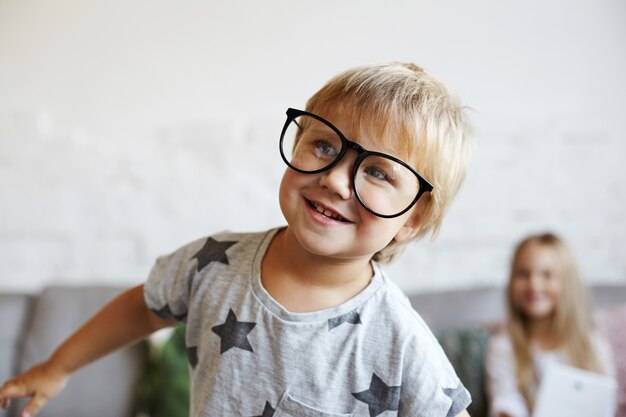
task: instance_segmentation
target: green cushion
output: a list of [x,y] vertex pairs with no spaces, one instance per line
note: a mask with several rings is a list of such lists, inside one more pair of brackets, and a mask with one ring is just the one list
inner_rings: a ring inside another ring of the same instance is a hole
[[464,330],[443,332],[436,335],[443,349],[447,355],[461,381],[471,394],[472,402],[468,408],[469,414],[473,417],[487,417],[487,401],[485,389],[484,364],[485,353],[490,333],[488,329],[472,329],[470,330]]

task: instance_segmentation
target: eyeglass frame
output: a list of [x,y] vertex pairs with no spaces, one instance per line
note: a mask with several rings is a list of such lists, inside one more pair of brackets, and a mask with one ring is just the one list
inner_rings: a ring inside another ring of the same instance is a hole
[[[290,169],[303,174],[315,174],[327,171],[335,167],[345,155],[349,149],[355,150],[358,155],[353,165],[351,177],[351,186],[358,201],[362,207],[372,214],[382,218],[393,218],[401,216],[412,208],[423,194],[427,192],[432,192],[434,187],[413,168],[403,161],[393,156],[381,152],[371,151],[366,149],[357,143],[349,139],[337,128],[333,124],[321,117],[313,113],[292,108],[288,108],[286,112],[287,119],[281,132],[279,143],[279,149],[282,159]],[[408,206],[397,214],[389,215],[379,214],[368,207],[361,199],[355,185],[355,181],[358,169],[363,160],[370,156],[377,156],[389,159],[400,164],[406,168],[417,177],[419,185],[419,190],[415,197]],[[302,170],[292,165],[288,160],[283,150],[283,142],[285,134],[292,121],[299,116],[309,116],[321,122],[333,130],[338,136],[342,143],[341,150],[333,162],[323,168],[311,171]]]

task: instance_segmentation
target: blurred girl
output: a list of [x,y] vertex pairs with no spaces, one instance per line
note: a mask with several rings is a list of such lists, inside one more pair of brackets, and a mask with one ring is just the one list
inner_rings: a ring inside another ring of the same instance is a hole
[[550,361],[555,361],[597,373],[613,374],[612,359],[607,341],[594,330],[587,292],[580,277],[572,254],[560,238],[549,233],[528,237],[519,243],[514,253],[507,290],[508,320],[506,328],[491,337],[486,357],[487,377],[487,392],[489,397],[491,417],[527,417],[531,415],[543,370]]

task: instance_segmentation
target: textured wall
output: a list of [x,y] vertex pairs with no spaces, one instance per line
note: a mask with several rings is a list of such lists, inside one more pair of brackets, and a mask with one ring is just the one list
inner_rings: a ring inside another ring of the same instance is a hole
[[298,107],[333,74],[357,64],[406,59],[424,66],[448,83],[473,110],[476,138],[475,156],[469,177],[436,242],[416,242],[391,269],[395,280],[408,290],[460,287],[504,282],[511,245],[526,233],[550,228],[563,235],[577,252],[586,279],[596,282],[626,281],[626,167],[626,3],[620,0],[533,1],[506,5],[489,1],[413,2],[341,1],[297,2],[276,0],[239,2],[97,1],[93,2],[10,0],[0,3],[0,289],[33,290],[52,282],[93,282],[134,283],[143,280],[155,257],[199,236],[222,230],[260,230],[283,222],[277,203],[277,189],[283,167],[277,153],[277,139],[287,107]]

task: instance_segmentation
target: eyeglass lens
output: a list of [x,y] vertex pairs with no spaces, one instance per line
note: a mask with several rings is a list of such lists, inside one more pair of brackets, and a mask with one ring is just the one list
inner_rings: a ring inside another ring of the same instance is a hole
[[[420,184],[418,179],[412,171],[404,165],[385,156],[375,155],[369,155],[361,161],[354,175],[354,184],[355,192],[365,207],[377,214],[384,216],[393,216],[403,211],[412,204],[420,189]],[[298,170],[306,172],[320,171],[334,163],[342,154],[344,143],[339,135],[329,126],[313,117],[306,115],[299,115],[292,120],[285,130],[281,143],[283,153],[290,165]]]

